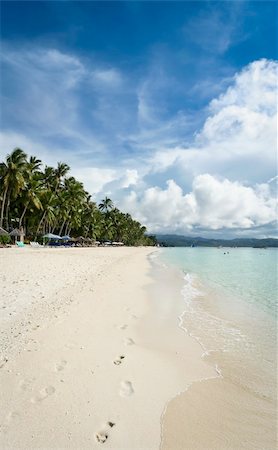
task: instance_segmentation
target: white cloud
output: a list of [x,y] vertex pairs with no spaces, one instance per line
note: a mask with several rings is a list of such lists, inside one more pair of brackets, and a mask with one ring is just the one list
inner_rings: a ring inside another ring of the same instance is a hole
[[220,180],[208,174],[204,174],[196,177],[193,182],[192,191],[187,194],[183,193],[181,187],[176,184],[174,180],[168,180],[166,189],[155,187],[148,188],[142,195],[132,191],[126,199],[124,206],[141,220],[146,221],[149,225],[150,231],[171,231],[186,232],[195,227],[200,227],[212,230],[216,230],[228,228],[250,228],[267,224],[275,220],[277,212],[277,200],[270,195],[269,187],[266,183],[255,187],[245,186],[237,182],[232,182],[226,179]]
[[234,84],[228,88],[226,92],[221,95],[216,99],[212,100],[210,104],[210,109],[214,114],[226,107],[232,105],[242,107],[247,105],[250,110],[257,111],[266,111],[271,115],[276,113],[276,104],[275,89],[277,86],[277,62],[265,59],[261,59],[252,63],[247,66],[239,73],[234,76]]
[[182,167],[186,169],[191,168],[192,176],[206,172],[223,175],[229,178],[252,182],[262,181],[274,176],[276,163],[277,117],[276,107],[277,89],[276,82],[277,62],[264,60],[260,60],[250,64],[241,72],[236,74],[232,86],[219,97],[211,102],[208,109],[209,114],[201,130],[196,136],[195,142],[192,146],[183,148],[179,146],[173,149],[163,148],[156,152],[152,160],[154,170],[161,171],[171,168],[174,170]]
[[137,184],[140,178],[137,170],[135,169],[127,169],[121,183],[121,187],[126,188],[131,187],[129,186],[135,185]]
[[78,179],[82,181],[86,189],[92,194],[96,194],[100,193],[106,184],[109,183],[117,178],[117,173],[115,170],[111,169],[92,167],[82,167],[78,168],[73,168],[70,173]]

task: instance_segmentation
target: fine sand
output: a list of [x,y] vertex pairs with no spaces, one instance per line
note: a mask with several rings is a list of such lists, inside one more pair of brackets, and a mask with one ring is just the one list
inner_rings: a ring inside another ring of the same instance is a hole
[[[217,376],[214,369],[201,359],[202,348],[178,327],[176,302],[169,302],[178,292],[173,282],[174,275],[167,271],[170,280],[164,279],[163,292],[150,276],[151,266],[148,256],[155,250],[151,248],[118,248],[40,249],[0,249],[1,285],[0,302],[1,318],[1,351],[0,372],[1,400],[0,419],[1,429],[0,448],[49,449],[65,448],[80,449],[96,449],[101,447],[115,449],[159,449],[161,444],[161,425],[167,403],[193,382],[203,379],[211,379]],[[179,418],[173,414],[167,449],[176,449],[175,422]]]

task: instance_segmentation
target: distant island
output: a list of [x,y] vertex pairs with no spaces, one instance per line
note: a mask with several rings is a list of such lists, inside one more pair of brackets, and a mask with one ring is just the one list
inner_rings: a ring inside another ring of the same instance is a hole
[[278,239],[272,238],[259,239],[253,238],[245,238],[223,239],[211,239],[199,237],[191,237],[179,235],[169,234],[162,235],[160,234],[156,234],[156,238],[157,242],[160,246],[171,247],[248,247],[259,248],[274,247],[278,247]]

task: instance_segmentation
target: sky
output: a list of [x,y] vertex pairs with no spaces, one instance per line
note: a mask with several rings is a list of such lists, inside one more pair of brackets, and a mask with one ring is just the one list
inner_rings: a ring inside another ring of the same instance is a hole
[[128,212],[154,233],[170,233],[210,237],[275,237],[277,233],[277,47],[276,22],[277,6],[275,1],[152,1],[130,2],[58,1],[1,1],[1,72],[0,85],[1,105],[0,160],[16,147],[20,147],[29,155],[35,155],[48,165],[55,166],[59,160],[68,163],[73,176],[80,180],[96,202],[108,195],[123,212]]

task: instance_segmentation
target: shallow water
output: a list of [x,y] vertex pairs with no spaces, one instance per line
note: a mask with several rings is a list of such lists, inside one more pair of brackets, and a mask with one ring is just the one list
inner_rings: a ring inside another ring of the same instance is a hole
[[[256,249],[242,248],[238,249],[194,248],[172,248],[161,251],[159,258],[163,266],[174,267],[180,271],[184,279],[184,286],[181,293],[184,305],[180,320],[180,326],[202,346],[204,360],[213,365],[221,379],[208,383],[215,387],[215,396],[210,388],[206,394],[210,407],[208,412],[206,406],[199,404],[198,395],[204,396],[204,387],[194,387],[184,397],[175,401],[181,414],[188,419],[184,427],[187,427],[195,413],[199,418],[198,424],[191,424],[191,430],[186,430],[188,441],[182,441],[182,445],[187,445],[191,448],[202,448],[201,435],[207,436],[207,448],[276,448],[276,440],[277,356],[276,298],[277,288],[277,257],[278,253],[276,249]],[[202,423],[202,431],[190,444],[190,438],[195,425],[198,429]],[[222,410],[221,419],[227,415],[230,424],[220,426],[219,409]],[[226,428],[230,429],[229,444],[224,445]],[[190,410],[183,411],[183,403],[190,400]],[[210,416],[212,423],[207,420],[207,412]],[[236,439],[233,445],[231,435]],[[206,410],[206,415],[200,419]],[[217,434],[219,439],[215,441]]]

